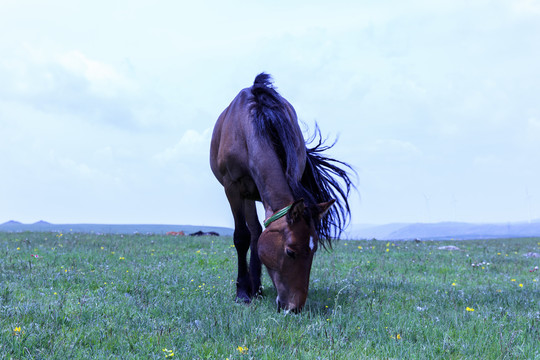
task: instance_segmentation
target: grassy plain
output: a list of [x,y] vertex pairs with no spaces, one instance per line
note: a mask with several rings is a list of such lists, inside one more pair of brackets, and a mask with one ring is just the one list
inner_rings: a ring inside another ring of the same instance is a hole
[[[368,359],[540,359],[539,270],[533,271],[540,259],[523,257],[526,252],[540,252],[540,238],[512,239],[457,242],[420,242],[340,241],[331,252],[319,251],[314,262],[308,302],[301,315],[277,313],[274,301],[276,294],[267,275],[262,276],[266,295],[248,306],[234,303],[236,256],[230,237],[175,237],[144,235],[107,235],[64,233],[0,233],[0,359]],[[457,245],[461,250],[438,250],[443,245]]]

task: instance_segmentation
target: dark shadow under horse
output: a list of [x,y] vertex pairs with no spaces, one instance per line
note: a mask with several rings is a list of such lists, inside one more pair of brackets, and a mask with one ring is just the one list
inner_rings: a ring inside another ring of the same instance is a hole
[[[348,196],[353,185],[347,171],[350,167],[342,162],[325,156],[321,153],[332,146],[323,146],[319,128],[315,134],[319,137],[317,146],[307,148],[293,107],[273,88],[270,75],[262,73],[257,76],[252,87],[243,89],[219,117],[214,129],[211,143],[210,160],[211,169],[224,188],[234,219],[235,228],[233,237],[238,256],[237,300],[248,302],[261,291],[261,260],[266,267],[278,294],[276,301],[278,308],[297,312],[301,310],[307,299],[310,273],[313,257],[319,246],[331,245],[331,240],[339,237],[350,215]],[[263,201],[266,217],[264,232],[257,216],[255,201]],[[251,247],[249,267],[247,261],[247,251]]]

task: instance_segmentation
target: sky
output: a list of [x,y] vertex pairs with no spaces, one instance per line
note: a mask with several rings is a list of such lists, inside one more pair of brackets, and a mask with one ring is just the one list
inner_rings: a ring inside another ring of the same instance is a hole
[[209,169],[209,144],[215,120],[242,88],[250,87],[259,72],[271,73],[278,91],[294,106],[308,137],[316,122],[329,140],[339,139],[329,155],[346,162],[356,170],[357,191],[350,196],[353,224],[456,221],[477,222],[510,222],[540,219],[540,2],[536,0],[485,1],[479,0],[433,1],[209,1],[60,1],[0,0],[0,150],[0,223],[12,220],[30,223],[42,220],[59,223],[234,225],[223,189]]

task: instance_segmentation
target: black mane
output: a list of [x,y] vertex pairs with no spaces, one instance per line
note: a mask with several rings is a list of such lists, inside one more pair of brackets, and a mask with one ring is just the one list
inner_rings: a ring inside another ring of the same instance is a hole
[[348,196],[353,184],[347,172],[343,167],[352,170],[349,165],[321,154],[331,148],[334,144],[327,146],[323,144],[321,133],[317,125],[312,142],[318,136],[317,145],[312,148],[306,148],[306,159],[305,170],[299,183],[295,177],[296,170],[299,165],[296,151],[293,125],[289,120],[285,101],[273,87],[271,75],[262,73],[257,76],[251,89],[254,98],[251,108],[253,123],[258,137],[270,141],[280,161],[293,195],[295,199],[303,198],[308,207],[324,202],[336,199],[335,203],[320,221],[316,222],[316,228],[319,234],[322,245],[331,245],[330,239],[338,239],[350,217],[350,207],[348,201]]
[[295,168],[298,164],[295,148],[294,133],[292,125],[288,118],[286,111],[284,100],[275,89],[272,84],[272,77],[268,74],[262,73],[257,76],[251,89],[254,99],[251,109],[254,120],[254,124],[257,135],[262,139],[269,140],[273,146],[276,153],[286,174],[287,180],[290,185],[294,183]]

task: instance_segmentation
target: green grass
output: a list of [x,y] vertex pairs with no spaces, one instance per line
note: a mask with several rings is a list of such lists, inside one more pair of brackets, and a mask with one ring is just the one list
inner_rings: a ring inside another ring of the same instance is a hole
[[[332,252],[319,251],[313,265],[308,301],[302,315],[276,313],[275,292],[267,275],[262,275],[266,295],[248,306],[235,303],[236,254],[230,237],[210,238],[40,233],[0,233],[0,359],[166,359],[322,359],[540,359],[539,271],[529,272],[540,263],[538,258],[527,258],[522,255],[528,251],[540,252],[540,238],[447,242],[421,242],[340,241]],[[438,250],[439,245],[459,246],[463,251]],[[479,262],[490,263],[477,267],[470,265]]]

